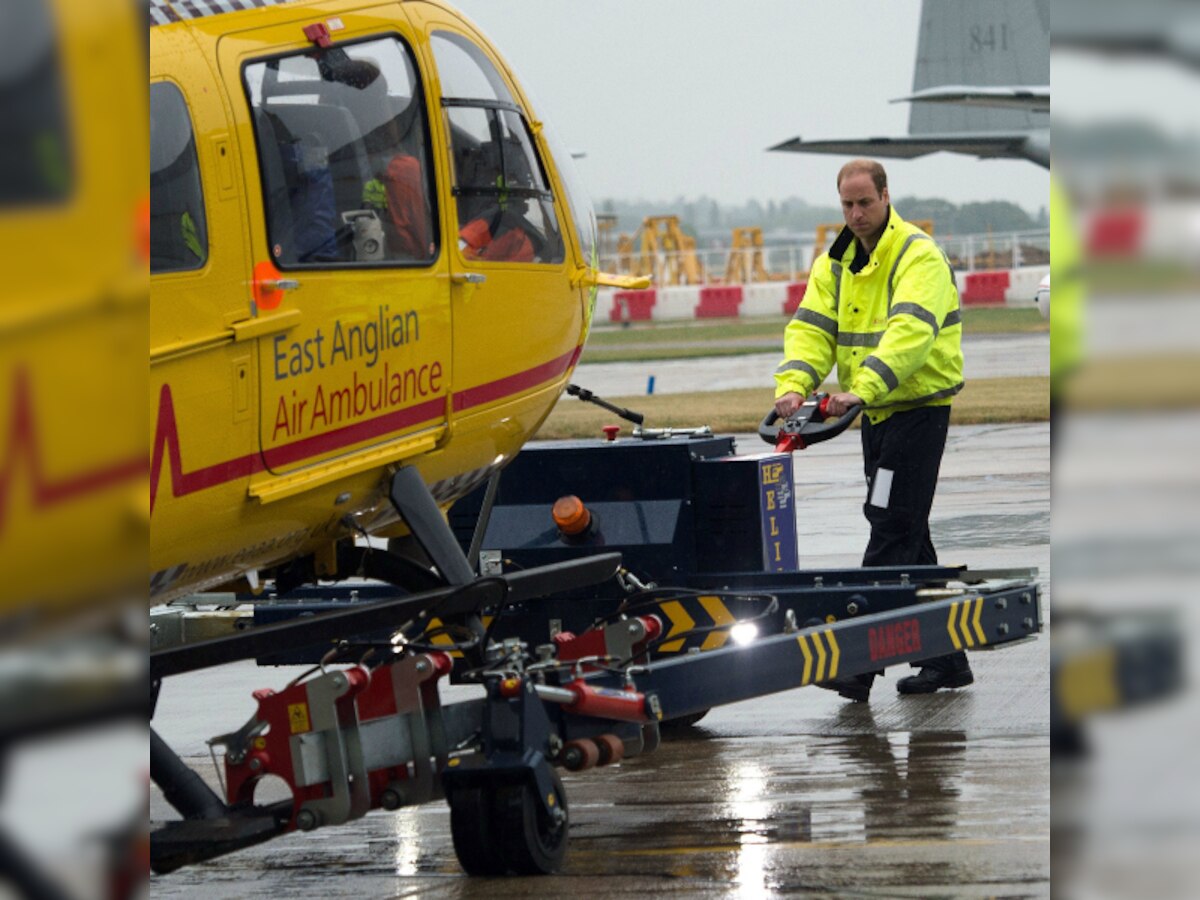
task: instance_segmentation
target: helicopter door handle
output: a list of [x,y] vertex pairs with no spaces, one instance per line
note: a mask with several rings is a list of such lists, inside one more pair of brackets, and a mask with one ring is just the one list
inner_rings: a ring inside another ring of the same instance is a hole
[[299,281],[294,279],[277,279],[262,282],[262,286],[265,290],[280,291],[292,291],[297,290],[301,287]]
[[477,285],[484,283],[486,280],[486,276],[480,273],[470,272],[461,272],[457,273],[452,273],[450,277],[453,284],[460,285],[468,284]]

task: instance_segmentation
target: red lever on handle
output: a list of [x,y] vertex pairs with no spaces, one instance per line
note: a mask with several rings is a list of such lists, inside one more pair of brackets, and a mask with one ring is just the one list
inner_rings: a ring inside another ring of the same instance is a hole
[[818,413],[824,418],[828,418],[830,414],[828,412],[827,407],[830,397],[826,396],[821,399],[818,404]]
[[806,447],[804,439],[798,434],[787,434],[781,433],[775,446],[775,452],[780,453],[790,453]]

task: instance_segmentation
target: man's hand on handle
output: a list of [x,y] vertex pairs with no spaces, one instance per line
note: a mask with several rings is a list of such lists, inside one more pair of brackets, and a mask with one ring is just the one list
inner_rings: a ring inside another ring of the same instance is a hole
[[846,413],[851,407],[858,405],[863,405],[862,399],[855,394],[850,392],[842,392],[830,394],[826,402],[826,411],[830,417],[839,417]]
[[786,418],[791,415],[802,405],[804,398],[799,394],[795,392],[789,392],[776,399],[775,404],[775,409],[778,415],[782,418]]
[[[862,404],[861,398],[850,392],[830,394],[826,402],[826,413],[831,417],[839,417],[845,413],[853,406]],[[795,392],[788,392],[775,400],[775,410],[781,418],[786,418],[796,412],[804,401],[803,397]]]

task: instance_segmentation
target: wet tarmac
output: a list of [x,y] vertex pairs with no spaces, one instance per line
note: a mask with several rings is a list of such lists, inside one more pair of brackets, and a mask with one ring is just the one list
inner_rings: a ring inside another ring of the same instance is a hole
[[[773,386],[772,374],[782,358],[782,329],[779,350],[728,357],[608,363],[588,363],[585,355],[573,377],[573,381],[601,396],[632,396],[645,394],[650,376],[654,377],[654,393],[675,393]],[[1049,372],[1049,334],[970,335],[964,338],[964,376],[967,380],[1017,376],[1047,376]]]
[[[894,683],[910,670],[893,667],[876,683],[869,704],[855,704],[813,687],[713,710],[697,726],[668,741],[655,753],[564,778],[571,809],[570,847],[563,875],[541,878],[472,879],[463,875],[454,856],[446,804],[435,803],[394,813],[376,812],[345,826],[290,837],[152,880],[154,897],[400,897],[637,896],[764,897],[787,892],[824,896],[917,897],[1048,896],[1050,874],[1049,639],[971,656],[977,683],[964,690],[901,698]],[[1044,589],[1049,579],[1049,462],[1047,425],[961,426],[951,430],[932,522],[942,561],[975,567],[1036,566]],[[801,567],[856,565],[867,534],[860,510],[864,490],[856,438],[814,446],[795,457]],[[166,682],[154,725],[210,782],[214,779],[203,738],[237,727],[252,710],[251,689],[285,684],[297,671],[235,665]],[[151,818],[166,818],[168,809],[156,793],[151,802]],[[739,439],[739,452],[758,452],[757,437]],[[443,693],[449,703],[472,689],[451,687]]]

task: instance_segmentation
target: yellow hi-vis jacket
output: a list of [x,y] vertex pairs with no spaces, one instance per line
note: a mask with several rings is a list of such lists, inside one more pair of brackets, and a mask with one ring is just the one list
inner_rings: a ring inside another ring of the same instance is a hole
[[828,252],[819,257],[810,271],[804,298],[785,331],[784,346],[786,357],[775,373],[777,397],[793,391],[805,397],[822,384],[837,359],[840,388],[862,397],[870,422],[879,423],[895,412],[930,405],[948,405],[962,387],[961,310],[952,268],[942,250],[920,229],[902,219],[892,208],[880,242],[857,272],[851,270],[860,246],[848,228],[844,228]]
[[1056,395],[1060,392],[1065,378],[1083,362],[1083,339],[1084,285],[1080,271],[1081,248],[1078,233],[1075,227],[1071,201],[1052,169],[1051,176],[1050,221],[1050,268],[1052,299],[1050,314],[1050,360],[1051,392]]

